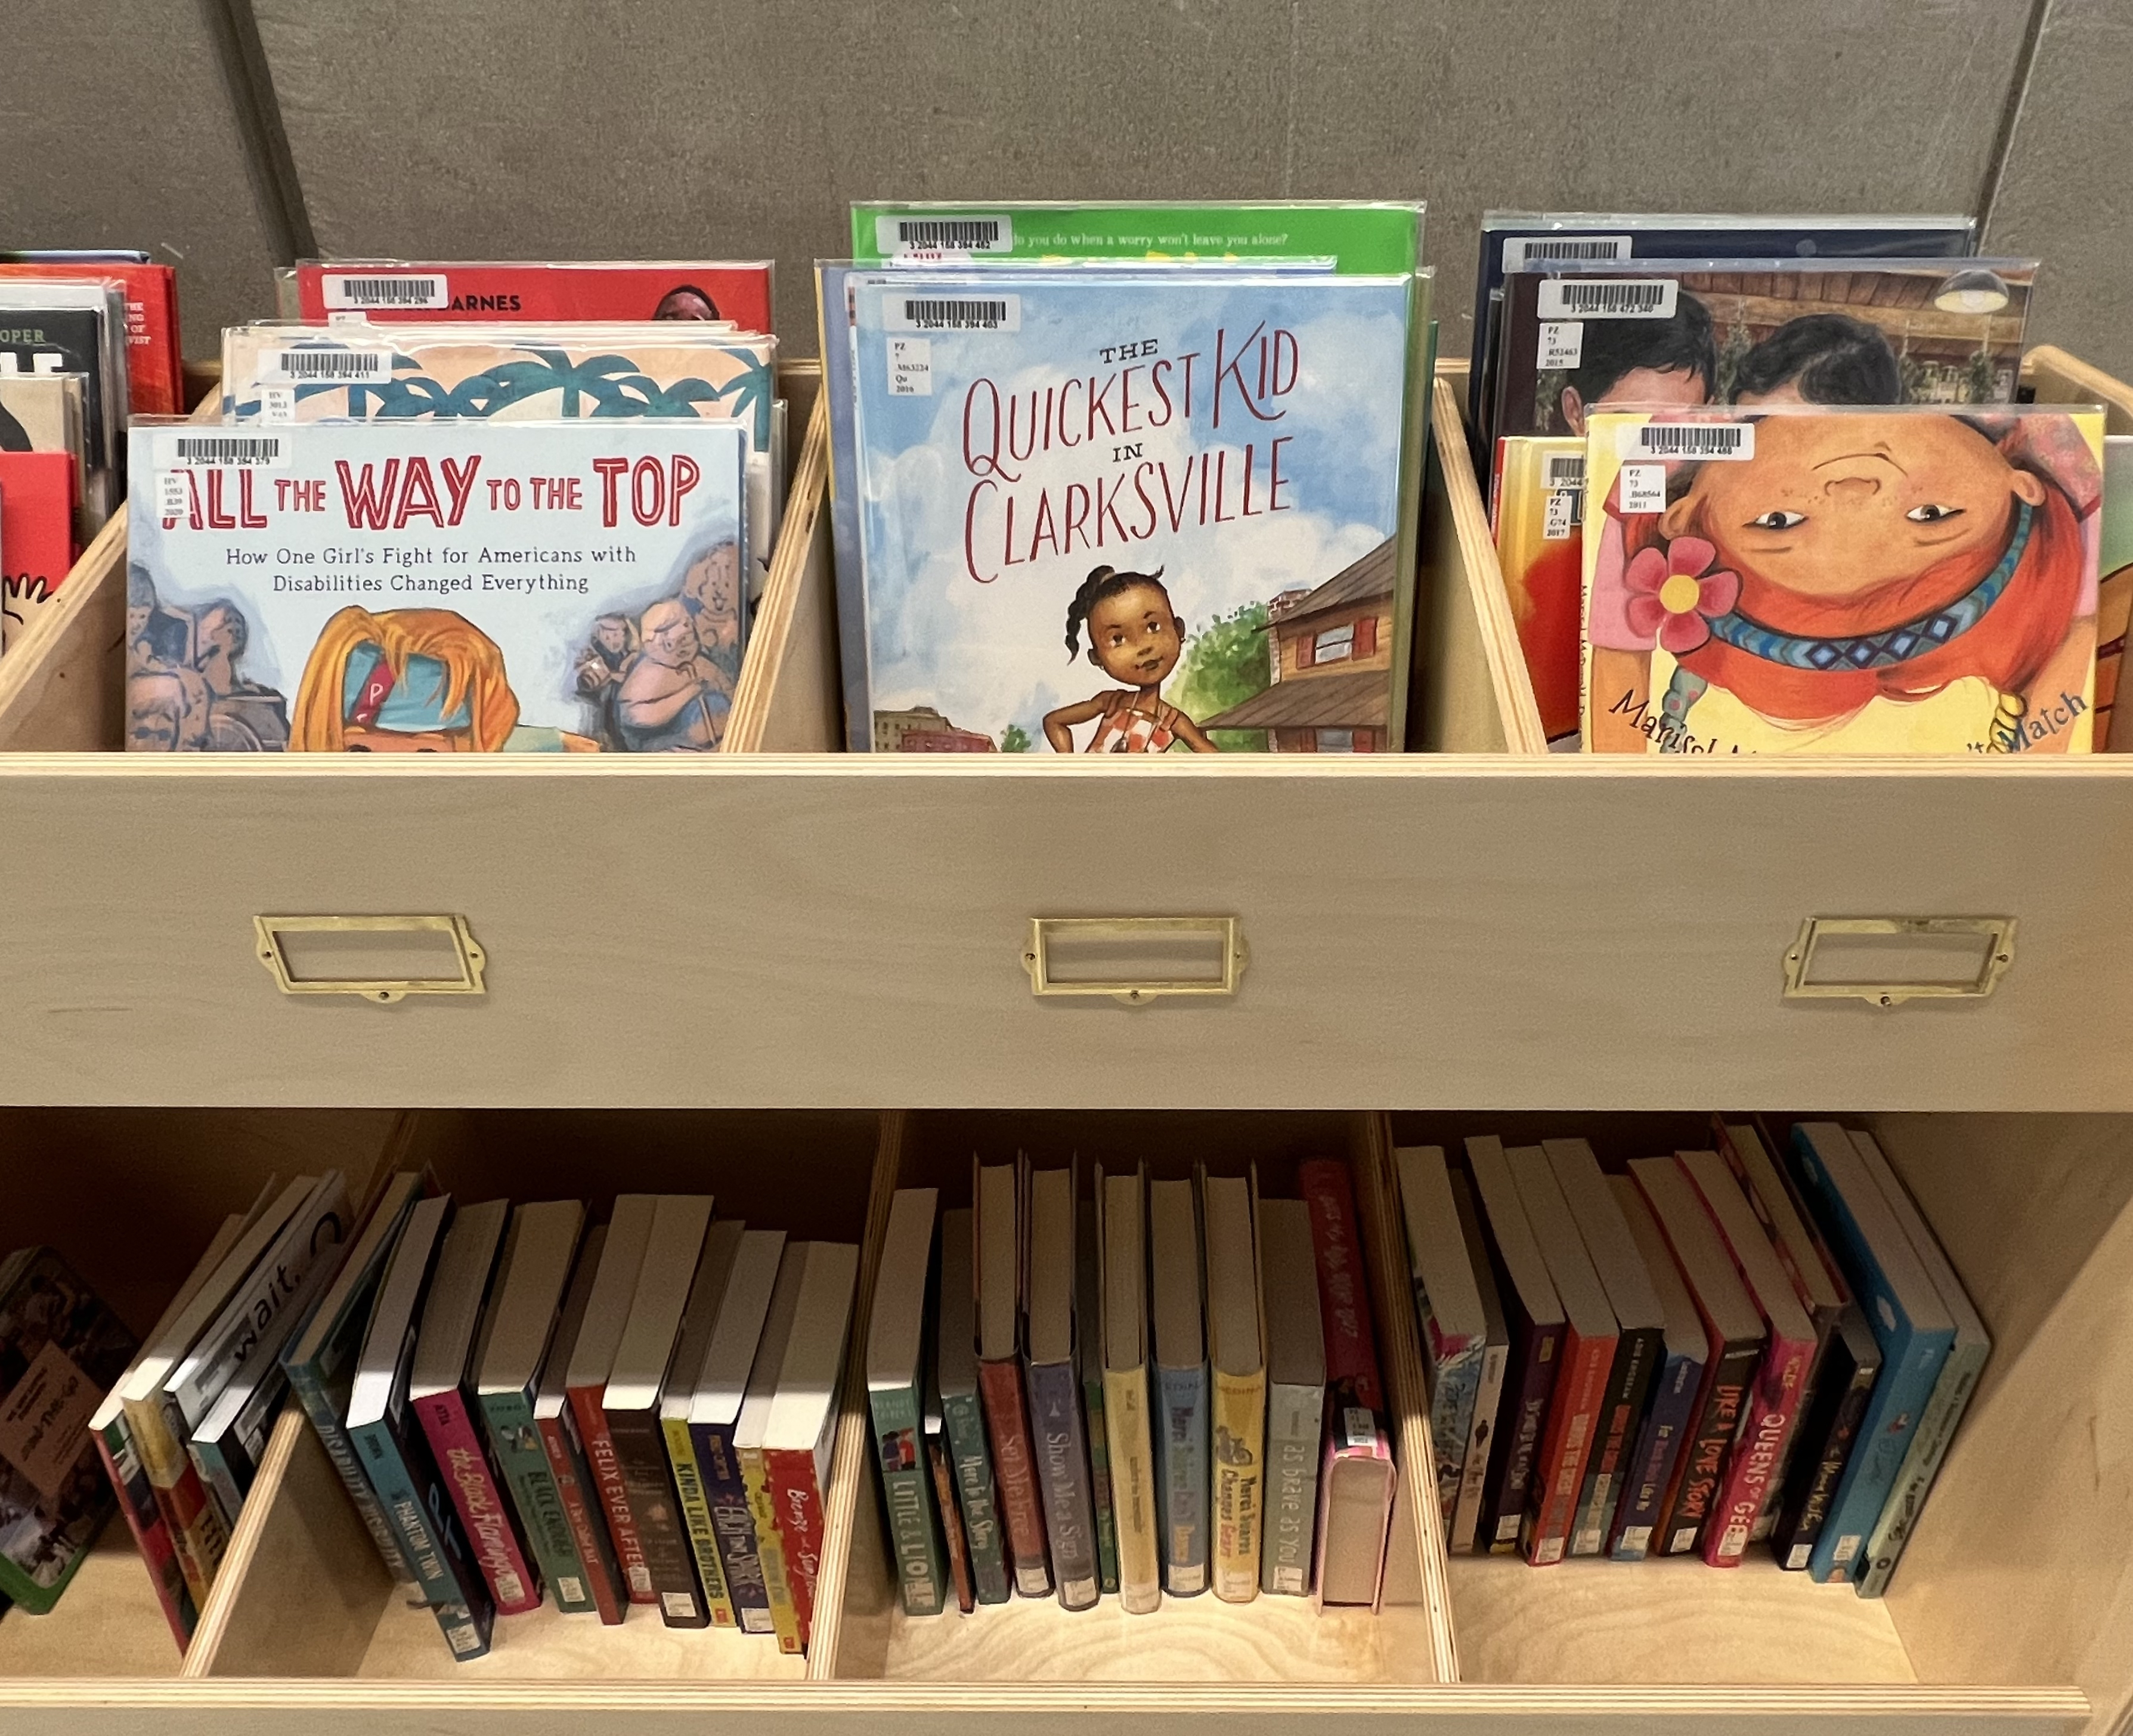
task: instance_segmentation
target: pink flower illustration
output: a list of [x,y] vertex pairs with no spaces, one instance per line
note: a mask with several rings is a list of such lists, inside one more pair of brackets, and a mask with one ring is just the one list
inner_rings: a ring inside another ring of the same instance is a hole
[[1628,622],[1633,632],[1644,638],[1655,634],[1659,647],[1678,657],[1697,649],[1712,637],[1707,621],[1729,613],[1738,601],[1741,582],[1732,571],[1707,571],[1717,554],[1712,542],[1700,538],[1684,537],[1675,539],[1666,550],[1646,547],[1632,558],[1625,574]]

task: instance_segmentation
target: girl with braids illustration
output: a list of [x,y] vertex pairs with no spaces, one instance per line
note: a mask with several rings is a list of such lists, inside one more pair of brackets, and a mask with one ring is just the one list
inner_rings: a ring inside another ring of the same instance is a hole
[[1161,686],[1181,661],[1184,629],[1161,581],[1163,568],[1145,575],[1099,565],[1080,586],[1066,614],[1066,640],[1071,660],[1081,651],[1080,635],[1085,624],[1088,634],[1087,659],[1114,680],[1126,684],[1047,713],[1042,725],[1047,741],[1055,752],[1073,752],[1072,726],[1093,721],[1098,725],[1086,752],[1160,753],[1180,740],[1196,753],[1220,752],[1189,716],[1160,698]]

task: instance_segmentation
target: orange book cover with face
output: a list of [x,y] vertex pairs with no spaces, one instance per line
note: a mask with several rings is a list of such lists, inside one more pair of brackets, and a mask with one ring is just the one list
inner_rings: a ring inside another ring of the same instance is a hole
[[1985,754],[2086,752],[2093,747],[2103,417],[2101,411],[1994,407],[1837,408],[1775,403],[1734,415],[1598,412],[1589,418],[1585,541],[1585,745],[1592,751],[1650,753]]
[[133,750],[388,753],[714,751],[722,745],[744,643],[747,432],[735,423],[675,417],[533,422],[467,419],[202,426],[135,422],[132,439],[127,638],[127,741]]

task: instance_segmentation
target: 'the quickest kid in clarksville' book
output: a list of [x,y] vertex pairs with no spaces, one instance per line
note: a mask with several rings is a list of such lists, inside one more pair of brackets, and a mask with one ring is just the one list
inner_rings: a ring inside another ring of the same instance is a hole
[[1409,279],[1223,268],[932,271],[898,282],[859,282],[854,337],[869,705],[876,751],[1375,751],[1392,745],[1394,629],[1409,601],[1394,559],[1408,346]]

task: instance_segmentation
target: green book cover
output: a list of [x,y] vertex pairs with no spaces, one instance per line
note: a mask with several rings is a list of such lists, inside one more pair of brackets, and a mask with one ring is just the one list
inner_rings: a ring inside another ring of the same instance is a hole
[[544,1578],[556,1592],[559,1607],[566,1613],[593,1613],[597,1607],[588,1586],[575,1537],[526,1393],[520,1391],[482,1393],[479,1401],[484,1423]]
[[917,1389],[915,1385],[895,1389],[873,1388],[869,1395],[874,1429],[877,1459],[904,1609],[909,1615],[936,1615],[946,1608],[946,1565],[940,1534],[934,1516],[931,1472],[925,1458]]
[[981,1402],[975,1392],[952,1395],[943,1392],[943,1418],[963,1517],[976,1598],[979,1603],[1004,1603],[1010,1596],[999,1514],[997,1505]]

